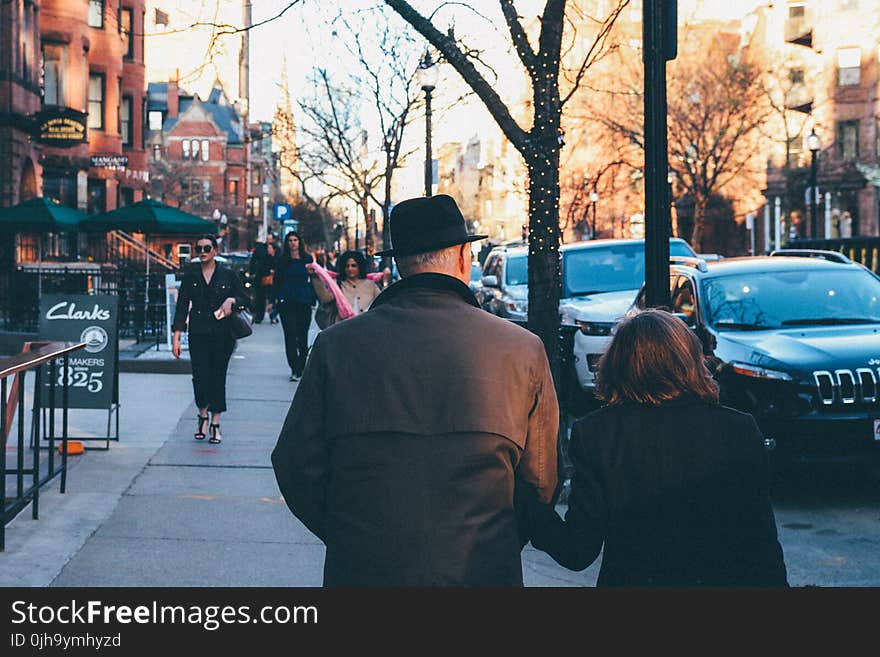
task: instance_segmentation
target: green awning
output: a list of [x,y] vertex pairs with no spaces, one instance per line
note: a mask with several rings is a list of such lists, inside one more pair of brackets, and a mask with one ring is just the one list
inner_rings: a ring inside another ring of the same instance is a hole
[[61,205],[50,199],[43,197],[37,197],[8,208],[0,208],[0,231],[25,232],[60,232],[77,231],[82,221],[86,220],[86,215],[78,210]]
[[94,232],[118,230],[151,234],[217,234],[217,227],[215,223],[152,199],[145,199],[136,203],[85,219],[81,225],[81,229]]

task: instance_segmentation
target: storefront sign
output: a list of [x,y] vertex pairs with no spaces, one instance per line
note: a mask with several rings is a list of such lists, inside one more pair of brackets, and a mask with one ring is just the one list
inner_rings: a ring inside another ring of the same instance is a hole
[[48,108],[36,114],[36,138],[41,143],[52,146],[66,148],[87,142],[87,115],[82,112],[68,108]]
[[[88,295],[55,294],[42,296],[40,306],[40,339],[87,343],[85,349],[70,355],[68,379],[69,389],[69,408],[109,409],[114,402],[114,391],[117,374],[117,329],[118,297],[114,295]],[[60,360],[55,374],[59,385],[65,382]],[[49,394],[44,390],[45,400]]]
[[116,170],[124,170],[128,164],[128,156],[122,155],[93,155],[90,157],[91,167],[98,168]]

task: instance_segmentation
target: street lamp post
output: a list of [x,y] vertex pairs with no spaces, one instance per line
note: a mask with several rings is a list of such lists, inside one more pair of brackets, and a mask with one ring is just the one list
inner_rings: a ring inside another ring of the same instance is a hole
[[600,197],[595,189],[595,187],[590,196],[591,203],[592,207],[592,239],[595,240],[597,236],[596,231],[596,219],[597,203]]
[[811,238],[816,239],[818,236],[818,214],[817,197],[818,188],[817,175],[818,161],[817,156],[821,146],[820,140],[814,128],[807,138],[807,145],[811,155],[810,182],[810,215]]
[[436,86],[438,75],[438,68],[431,56],[430,51],[426,51],[424,58],[420,63],[418,73],[420,86],[425,93],[426,101],[426,145],[425,168],[425,196],[429,198],[432,194],[433,172],[431,146],[431,107],[432,93]]

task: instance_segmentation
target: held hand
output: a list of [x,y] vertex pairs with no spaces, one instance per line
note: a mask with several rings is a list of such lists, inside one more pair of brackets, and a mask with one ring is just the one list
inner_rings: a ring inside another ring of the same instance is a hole
[[224,302],[221,307],[223,311],[225,317],[231,316],[234,302],[235,302],[235,298],[229,297]]
[[316,272],[316,267],[315,263],[306,263],[305,267],[309,274],[315,274]]

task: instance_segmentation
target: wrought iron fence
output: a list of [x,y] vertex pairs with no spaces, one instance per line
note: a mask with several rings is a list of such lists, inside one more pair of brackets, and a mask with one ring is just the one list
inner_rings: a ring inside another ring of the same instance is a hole
[[860,237],[821,239],[800,238],[792,241],[786,246],[790,248],[805,248],[837,251],[877,273],[880,274],[880,237],[872,236],[858,236]]
[[[145,270],[108,265],[61,266],[45,263],[41,266],[31,265],[18,267],[0,277],[0,329],[10,331],[37,332],[39,323],[39,306],[41,294],[58,293],[85,294],[113,294],[119,297],[119,329],[121,338],[133,338],[138,341],[162,341],[166,332],[165,271],[149,272],[149,285]],[[145,301],[149,286],[149,302]]]

